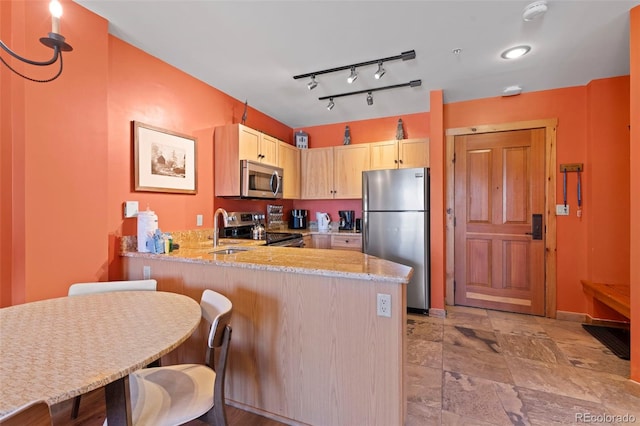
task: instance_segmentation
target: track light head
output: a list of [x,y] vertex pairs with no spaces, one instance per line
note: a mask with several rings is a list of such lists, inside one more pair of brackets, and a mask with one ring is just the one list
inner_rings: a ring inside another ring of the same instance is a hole
[[357,79],[358,75],[356,71],[355,67],[351,67],[351,72],[349,77],[347,78],[347,82],[350,84],[354,82]]
[[311,80],[307,85],[308,89],[311,90],[317,87],[318,84],[316,80],[315,79],[315,75],[313,75],[311,76]]
[[334,100],[333,102],[333,98],[330,98],[329,102],[327,106],[327,108],[329,111],[333,109],[335,105]]
[[373,101],[372,92],[368,92],[367,99],[366,97],[367,105],[371,106],[372,104],[373,106]]
[[376,79],[379,79],[384,75],[386,71],[383,67],[383,64],[381,60],[378,64],[378,69],[374,75],[375,80]]

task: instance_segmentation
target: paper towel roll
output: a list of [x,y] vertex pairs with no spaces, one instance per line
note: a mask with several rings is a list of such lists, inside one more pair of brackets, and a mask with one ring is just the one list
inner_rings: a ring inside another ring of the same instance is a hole
[[158,229],[158,216],[154,212],[149,210],[138,212],[137,219],[137,246],[138,252],[150,252],[146,247],[146,242],[149,238],[153,236],[154,232]]

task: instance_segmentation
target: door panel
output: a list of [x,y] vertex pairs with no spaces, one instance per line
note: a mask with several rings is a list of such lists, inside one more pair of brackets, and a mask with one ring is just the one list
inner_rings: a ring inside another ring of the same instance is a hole
[[531,239],[533,213],[544,213],[544,129],[534,129],[460,136],[455,137],[455,304],[540,315],[544,315],[544,240]]

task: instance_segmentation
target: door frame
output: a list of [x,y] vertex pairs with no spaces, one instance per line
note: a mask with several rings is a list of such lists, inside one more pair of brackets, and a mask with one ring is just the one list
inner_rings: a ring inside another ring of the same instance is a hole
[[545,316],[549,318],[556,318],[556,256],[557,252],[556,239],[556,218],[555,214],[556,194],[556,138],[557,118],[547,119],[514,122],[498,124],[489,124],[457,128],[445,129],[445,156],[445,256],[446,262],[445,269],[445,302],[449,305],[454,306],[454,285],[455,259],[454,254],[455,234],[454,225],[455,203],[454,157],[456,136],[545,128],[545,179],[547,183],[545,189]]

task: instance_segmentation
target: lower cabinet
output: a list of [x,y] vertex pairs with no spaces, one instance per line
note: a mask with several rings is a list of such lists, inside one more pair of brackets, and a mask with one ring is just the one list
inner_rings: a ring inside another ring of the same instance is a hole
[[334,249],[350,250],[357,251],[361,251],[362,247],[362,236],[357,234],[348,235],[342,234],[332,234],[331,237],[331,248]]
[[331,235],[329,234],[311,234],[312,241],[311,248],[330,249],[331,247]]
[[310,236],[311,240],[311,244],[307,244],[305,239],[305,247],[328,249],[337,249],[346,250],[361,251],[362,247],[362,238],[361,234],[313,234]]

